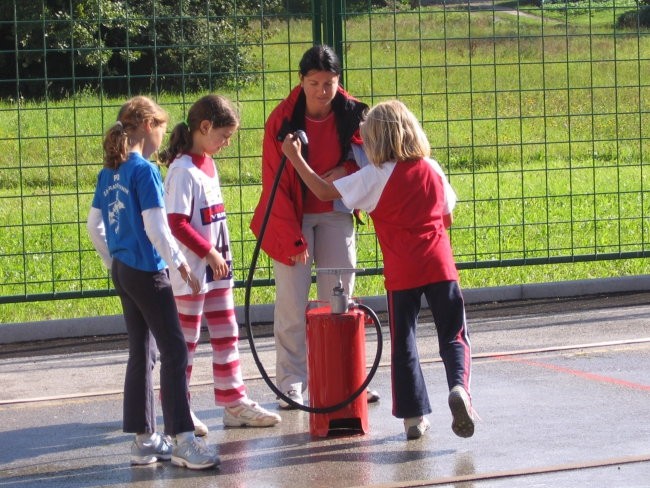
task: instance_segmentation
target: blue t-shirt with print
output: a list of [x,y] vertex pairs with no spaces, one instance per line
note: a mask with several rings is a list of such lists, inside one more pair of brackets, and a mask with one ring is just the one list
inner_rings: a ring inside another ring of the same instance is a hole
[[158,207],[164,208],[164,201],[162,180],[158,167],[133,151],[117,170],[103,168],[99,174],[92,206],[101,210],[106,231],[106,238],[109,251],[112,257],[131,267],[145,271],[158,271],[165,268],[166,264],[145,233],[142,211]]

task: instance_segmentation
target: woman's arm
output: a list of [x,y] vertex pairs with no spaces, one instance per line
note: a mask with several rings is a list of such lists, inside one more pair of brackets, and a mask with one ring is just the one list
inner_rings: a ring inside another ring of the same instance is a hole
[[301,143],[298,137],[293,134],[288,134],[282,145],[282,149],[284,153],[302,179],[309,188],[320,200],[325,201],[334,200],[342,197],[336,188],[331,182],[327,181],[322,178],[312,170],[301,155]]

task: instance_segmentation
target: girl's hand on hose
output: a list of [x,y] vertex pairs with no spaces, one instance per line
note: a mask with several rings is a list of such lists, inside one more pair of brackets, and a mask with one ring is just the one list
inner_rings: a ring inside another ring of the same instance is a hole
[[286,157],[293,163],[297,161],[301,156],[301,148],[302,144],[299,138],[293,134],[288,134],[285,138],[282,145],[282,150]]

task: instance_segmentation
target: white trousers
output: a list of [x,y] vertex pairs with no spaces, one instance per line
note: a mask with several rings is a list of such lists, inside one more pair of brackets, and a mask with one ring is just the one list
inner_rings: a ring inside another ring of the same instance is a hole
[[[308,244],[309,259],[306,265],[298,263],[293,266],[274,261],[274,270],[276,286],[276,295],[274,317],[274,330],[276,353],[276,383],[279,389],[284,392],[294,389],[300,392],[307,388],[306,335],[306,311],[309,298],[313,263],[318,268],[354,268],[356,264],[356,252],[353,217],[350,213],[329,212],[318,214],[306,214],[303,218],[302,232]],[[317,273],[317,296],[319,301],[328,301],[337,282],[337,276],[332,274]],[[354,273],[341,274],[341,281],[347,295],[352,296],[355,278]]]

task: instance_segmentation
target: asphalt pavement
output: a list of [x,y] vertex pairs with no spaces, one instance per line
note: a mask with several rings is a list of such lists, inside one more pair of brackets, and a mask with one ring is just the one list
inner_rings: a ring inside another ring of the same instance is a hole
[[[165,463],[133,468],[129,463],[130,436],[121,432],[121,394],[126,356],[124,336],[46,341],[0,346],[0,486],[108,487],[306,487],[310,488],[452,486],[456,488],[511,487],[586,487],[629,488],[650,486],[650,424],[647,420],[650,395],[650,295],[643,293],[535,300],[468,305],[467,313],[473,349],[472,396],[480,418],[473,438],[461,439],[452,434],[444,372],[439,359],[435,330],[426,311],[418,334],[420,354],[434,412],[429,417],[433,428],[421,439],[407,442],[401,421],[391,415],[388,330],[384,324],[384,355],[371,386],[382,394],[381,401],[368,407],[369,433],[317,437],[311,434],[309,414],[301,411],[281,411],[282,423],[272,428],[225,428],[222,422],[222,410],[213,405],[210,346],[204,341],[199,345],[191,388],[194,411],[209,427],[208,443],[217,446],[222,462],[220,468],[195,472]],[[240,342],[244,374],[250,397],[271,409],[277,409],[275,396],[262,380],[245,338]],[[274,348],[268,328],[256,328],[256,347],[269,374],[273,376]],[[373,328],[367,328],[366,345],[369,363],[378,345]]]

